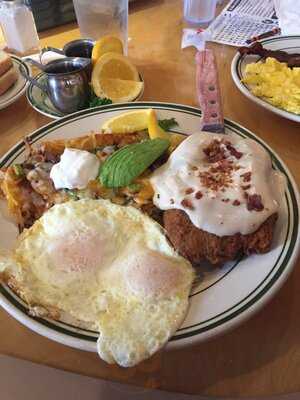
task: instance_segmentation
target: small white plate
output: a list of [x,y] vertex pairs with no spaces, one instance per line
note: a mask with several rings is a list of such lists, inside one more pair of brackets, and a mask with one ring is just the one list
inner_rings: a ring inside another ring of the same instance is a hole
[[[231,69],[232,78],[238,89],[247,97],[259,105],[285,118],[298,122],[300,122],[300,115],[286,111],[272,105],[265,100],[256,96],[251,93],[249,86],[248,86],[241,81],[245,76],[245,71],[246,65],[261,60],[261,56],[244,54],[237,53],[232,60]],[[272,50],[282,50],[291,53],[300,53],[300,36],[280,36],[273,38],[267,39],[260,41],[265,48]]]
[[[226,132],[243,137],[252,138],[262,145],[271,156],[274,168],[279,170],[286,176],[287,184],[284,202],[280,210],[271,251],[265,254],[255,255],[227,263],[221,268],[197,268],[198,277],[195,281],[190,298],[190,307],[186,319],[168,344],[168,348],[191,344],[204,340],[224,332],[248,318],[274,296],[288,276],[297,258],[299,247],[299,198],[296,185],[288,169],[272,149],[258,137],[243,127],[226,119]],[[200,131],[201,110],[193,107],[167,103],[144,102],[115,104],[82,111],[53,122],[41,128],[30,135],[31,141],[35,143],[56,138],[68,138],[84,135],[91,131],[97,131],[107,119],[127,111],[146,108],[155,108],[160,119],[175,117],[179,125],[177,132],[192,134]],[[6,311],[23,324],[38,333],[63,344],[89,351],[96,351],[96,342],[98,333],[49,319],[35,318],[28,315],[28,306],[11,290],[3,283],[0,287],[0,304]],[[11,224],[0,215],[0,247],[7,249],[14,244],[17,235]],[[24,143],[20,142],[9,151],[0,161],[0,168],[23,161],[26,153]]]
[[[26,93],[26,96],[29,103],[36,111],[52,119],[58,119],[71,114],[64,114],[55,108],[48,96],[48,95],[39,88],[31,83],[29,83]],[[41,85],[45,85],[46,79],[46,74],[42,72],[42,73],[38,74],[35,78]],[[144,91],[144,87],[141,92],[135,100],[133,100],[134,102],[141,99]],[[143,77],[140,74],[140,79],[143,83]]]
[[18,74],[18,78],[11,88],[8,89],[4,94],[0,96],[0,110],[5,108],[9,106],[9,105],[13,103],[23,95],[25,91],[27,86],[27,82],[20,72],[20,68],[24,70],[29,76],[31,72],[29,66],[23,61],[19,57],[11,55],[12,61],[15,68]]

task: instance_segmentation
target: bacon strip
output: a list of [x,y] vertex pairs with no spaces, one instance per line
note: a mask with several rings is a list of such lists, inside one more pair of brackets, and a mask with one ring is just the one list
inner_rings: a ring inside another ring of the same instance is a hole
[[202,111],[202,117],[201,128],[202,130],[216,133],[224,133],[224,121],[221,98],[221,94],[219,84],[217,67],[213,51],[207,49],[196,53],[196,85],[199,104]]
[[246,47],[241,47],[237,50],[239,51],[241,55],[247,54],[251,54],[261,56],[264,60],[268,57],[270,57],[274,58],[278,61],[287,63],[288,67],[292,68],[295,67],[300,67],[300,54],[298,53],[288,53],[284,51],[280,50],[272,50],[264,48],[262,44],[260,42],[256,42],[251,45],[252,46]]

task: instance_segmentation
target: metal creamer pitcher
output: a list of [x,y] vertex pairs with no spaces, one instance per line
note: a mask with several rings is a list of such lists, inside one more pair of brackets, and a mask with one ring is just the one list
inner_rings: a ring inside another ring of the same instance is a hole
[[89,85],[91,74],[91,60],[87,58],[71,57],[66,57],[66,58],[55,60],[50,62],[46,65],[43,65],[29,58],[24,60],[36,66],[45,73],[47,77],[45,85],[40,84],[37,80],[29,76],[23,71],[22,72],[26,79],[30,81],[34,85],[40,88],[49,98],[55,107],[62,113],[67,114],[75,112],[85,107],[90,95],[90,89]]
[[66,57],[70,57],[91,58],[92,56],[92,52],[95,42],[91,39],[76,39],[65,44],[62,49],[60,49],[50,46],[48,46],[42,49],[40,55],[40,60],[42,63],[42,58],[44,54],[50,51],[55,52]]

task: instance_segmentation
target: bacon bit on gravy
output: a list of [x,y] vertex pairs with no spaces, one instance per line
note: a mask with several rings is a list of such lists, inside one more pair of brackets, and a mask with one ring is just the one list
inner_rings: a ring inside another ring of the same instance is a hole
[[246,190],[250,189],[251,185],[250,184],[248,185],[241,186],[242,189],[246,191]]
[[186,195],[192,194],[195,190],[192,188],[187,188],[185,192]]
[[226,166],[221,164],[216,167],[211,167],[206,171],[199,173],[200,180],[203,186],[213,191],[216,191],[229,187],[232,182],[232,177],[233,166],[227,162]]
[[195,195],[195,198],[198,200],[202,198],[203,196],[202,192],[201,191],[197,191]]
[[185,198],[185,200],[184,198],[181,202],[181,205],[185,208],[193,210],[194,208],[194,207],[191,201],[190,200]]
[[244,154],[240,152],[235,149],[230,142],[227,142],[226,145],[227,150],[229,151],[231,155],[235,157],[236,159],[240,159],[243,155]]
[[240,175],[243,179],[244,182],[250,182],[252,173],[250,171],[245,173],[241,175]]
[[227,150],[231,156],[235,157],[236,159],[240,159],[243,155],[243,153],[238,151],[232,144],[230,141],[222,139],[220,140],[214,139],[205,149],[204,147],[203,151],[207,157],[209,163],[214,163],[227,158],[226,151]]
[[237,151],[230,141],[223,139],[220,140],[214,139],[206,148],[202,149],[207,158],[207,162],[215,165],[209,167],[207,171],[202,172],[198,173],[202,184],[209,189],[213,191],[225,191],[225,189],[229,187],[232,182],[232,172],[240,169],[240,165],[234,165],[234,162],[228,158],[231,156],[239,159],[243,156],[242,152]]
[[207,157],[207,161],[210,163],[214,163],[226,158],[225,155],[225,150],[224,146],[221,146],[221,141],[215,139],[205,148],[203,150],[204,153]]
[[261,195],[255,194],[251,195],[247,194],[247,209],[250,211],[254,210],[255,211],[262,211],[264,208],[264,206],[262,202],[262,198]]

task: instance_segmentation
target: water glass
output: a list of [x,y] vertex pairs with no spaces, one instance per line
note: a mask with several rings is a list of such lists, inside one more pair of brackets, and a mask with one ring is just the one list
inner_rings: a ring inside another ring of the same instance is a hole
[[213,20],[215,16],[217,0],[184,0],[184,18],[187,22],[195,24],[208,23]]
[[76,16],[80,31],[82,37],[97,40],[105,35],[111,35],[119,37],[122,40],[125,54],[127,54],[128,23],[128,0],[73,0]]

